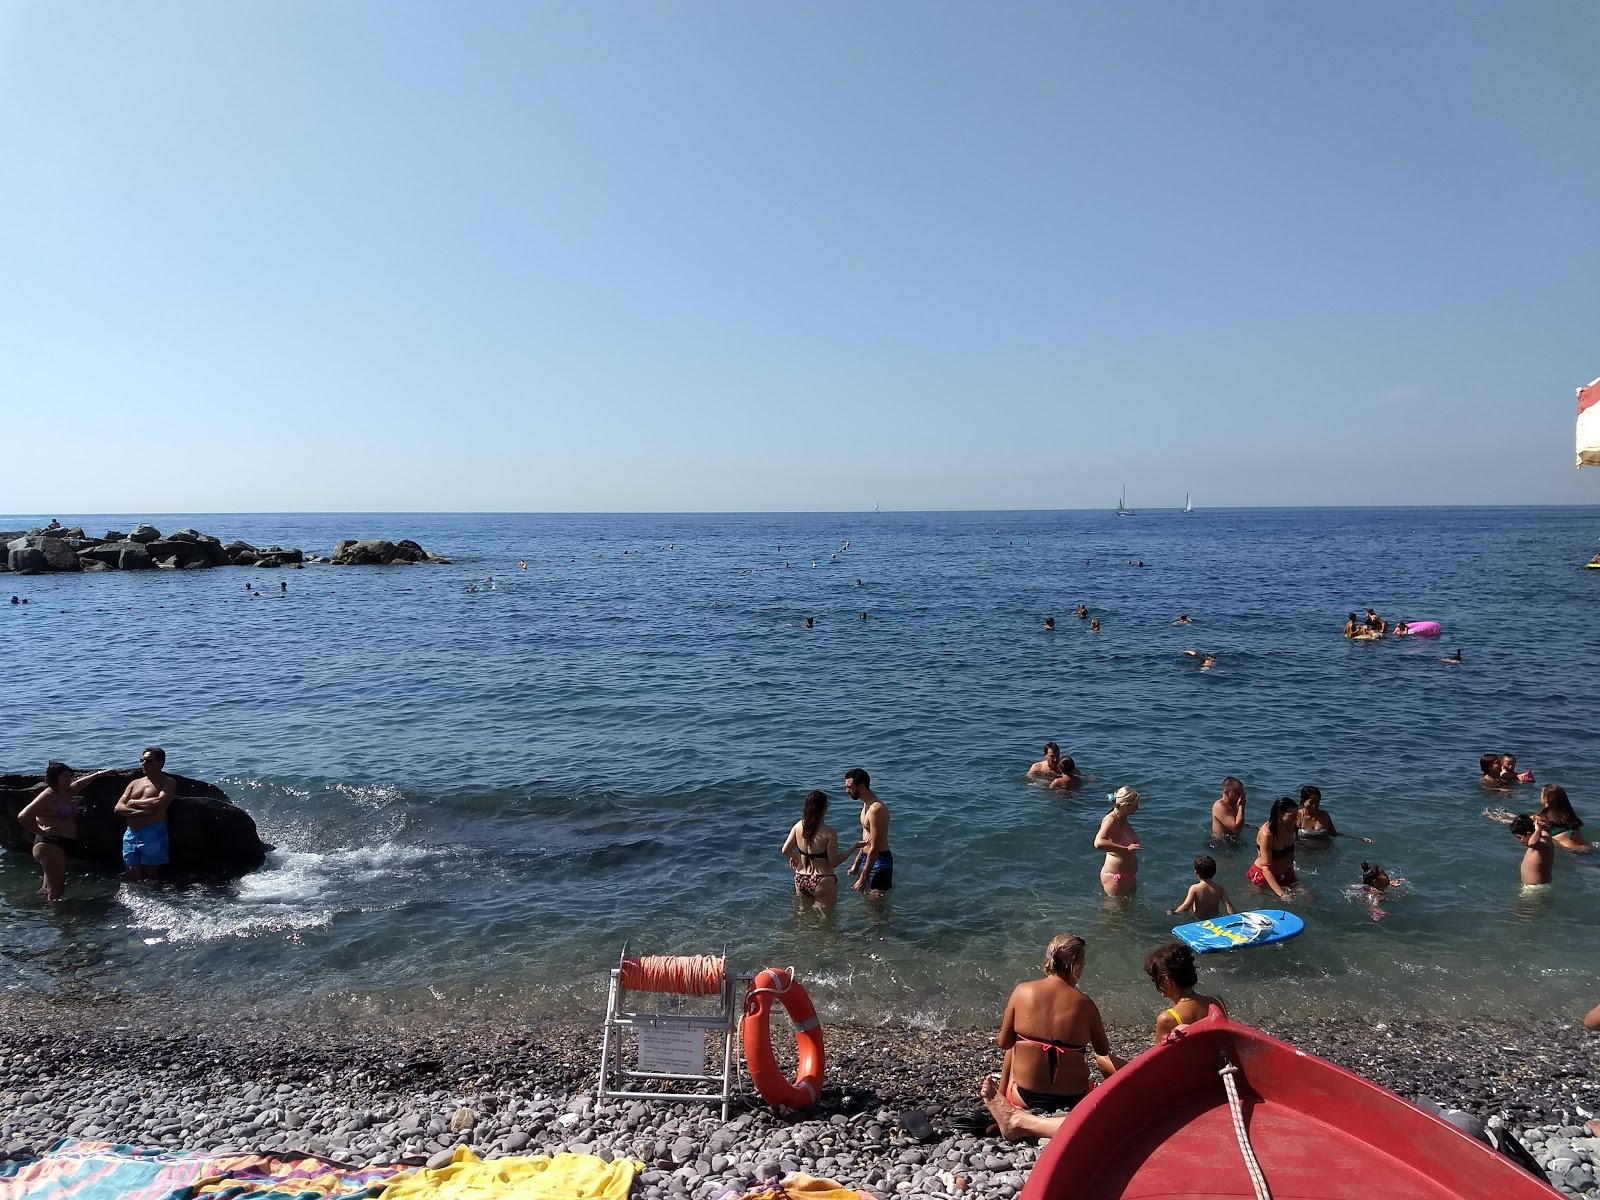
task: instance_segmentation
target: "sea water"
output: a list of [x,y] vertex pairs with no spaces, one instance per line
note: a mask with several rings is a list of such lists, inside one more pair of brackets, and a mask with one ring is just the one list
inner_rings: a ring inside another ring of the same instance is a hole
[[[173,995],[185,1003],[371,1017],[592,1012],[619,953],[728,953],[737,970],[792,964],[824,1012],[865,1022],[989,1023],[1059,931],[1088,939],[1086,986],[1112,1019],[1143,1020],[1158,1000],[1140,964],[1167,936],[1197,853],[1211,852],[1237,906],[1276,904],[1244,882],[1254,847],[1208,849],[1209,809],[1228,773],[1246,782],[1251,832],[1276,796],[1315,782],[1341,829],[1373,838],[1298,853],[1306,934],[1282,946],[1208,957],[1205,982],[1245,1017],[1578,1014],[1600,997],[1592,935],[1600,912],[1600,864],[1558,851],[1554,886],[1536,897],[1518,889],[1520,847],[1484,807],[1537,808],[1537,787],[1491,796],[1478,786],[1477,755],[1509,750],[1600,826],[1600,573],[1582,570],[1600,535],[1600,510],[1524,508],[1086,512],[810,515],[175,515],[154,522],[326,553],[339,537],[413,537],[454,565],[0,577],[0,771],[133,766],[143,745],[163,744],[171,770],[220,783],[276,848],[260,871],[222,887],[147,887],[76,873],[64,904],[42,904],[31,859],[8,853],[0,864],[0,985],[17,992],[96,997]],[[848,767],[863,766],[891,811],[896,887],[880,904],[847,890],[831,914],[796,902],[780,846],[808,790],[825,789],[843,844],[855,841],[857,810],[841,788]],[[1139,893],[1128,903],[1103,898],[1092,841],[1110,791],[1125,784],[1141,791]],[[1351,644],[1339,635],[1346,614],[1371,605],[1392,619],[1442,621],[1444,637]],[[1089,776],[1074,796],[1028,784],[1024,772],[1053,738]],[[1348,890],[1364,857],[1407,879],[1379,919]],[[94,533],[131,519],[55,514]],[[1205,673],[1181,652],[1192,647],[1219,656]],[[1081,601],[1103,624],[1097,635],[1071,613]],[[1437,661],[1460,647],[1465,667]]]

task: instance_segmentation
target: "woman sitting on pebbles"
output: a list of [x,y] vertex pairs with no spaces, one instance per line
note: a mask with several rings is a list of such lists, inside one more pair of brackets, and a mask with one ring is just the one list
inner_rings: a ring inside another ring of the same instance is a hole
[[1112,810],[1103,819],[1093,844],[1096,850],[1105,852],[1106,856],[1100,872],[1100,881],[1106,895],[1112,897],[1132,895],[1136,889],[1137,853],[1142,847],[1128,820],[1139,807],[1140,795],[1134,788],[1123,786],[1112,797]]
[[45,773],[46,786],[34,799],[20,810],[17,819],[22,828],[33,835],[33,855],[41,867],[43,882],[37,893],[52,902],[60,901],[65,892],[67,851],[74,847],[78,834],[75,798],[93,782],[111,771],[103,770],[77,779],[67,763],[50,762]]
[[828,906],[836,903],[838,888],[835,868],[859,848],[860,842],[846,851],[840,851],[836,830],[824,822],[828,801],[827,795],[818,789],[805,796],[802,819],[791,828],[781,850],[794,870],[794,888],[797,896]]
[[1174,942],[1160,947],[1148,955],[1145,964],[1146,973],[1170,1004],[1156,1019],[1155,1039],[1158,1044],[1174,1033],[1205,1017],[1213,1004],[1227,1017],[1226,1006],[1220,998],[1196,993],[1197,973],[1194,953],[1189,946]]
[[996,1090],[1018,1109],[1052,1112],[1069,1110],[1086,1096],[1092,1084],[1084,1052],[1092,1048],[1100,1075],[1109,1077],[1120,1065],[1112,1058],[1102,1019],[1095,1002],[1077,988],[1086,962],[1086,943],[1079,937],[1063,934],[1053,938],[1046,949],[1043,978],[1018,985],[1009,999],[997,1041],[1006,1054]]
[[1247,872],[1248,881],[1257,888],[1268,887],[1281,899],[1287,899],[1289,891],[1297,887],[1298,881],[1294,868],[1294,857],[1300,808],[1292,798],[1283,796],[1275,800],[1270,811],[1269,820],[1260,827],[1257,838],[1258,851],[1257,858]]

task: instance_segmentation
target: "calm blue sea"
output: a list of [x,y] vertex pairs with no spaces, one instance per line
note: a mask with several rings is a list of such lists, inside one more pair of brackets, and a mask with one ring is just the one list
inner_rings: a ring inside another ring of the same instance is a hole
[[[1146,1020],[1156,998],[1139,965],[1170,928],[1223,775],[1245,780],[1253,824],[1276,795],[1316,782],[1341,827],[1376,839],[1301,855],[1307,934],[1287,946],[1209,958],[1210,982],[1242,1016],[1578,1013],[1600,997],[1592,934],[1600,916],[1600,864],[1560,853],[1548,896],[1519,893],[1517,844],[1481,814],[1477,754],[1509,749],[1600,827],[1600,573],[1581,569],[1600,541],[1600,508],[1281,510],[829,515],[149,515],[153,523],[326,552],[342,536],[414,537],[454,566],[0,577],[30,605],[0,604],[0,771],[133,764],[142,745],[163,743],[173,770],[220,782],[278,848],[263,870],[226,888],[142,889],[83,875],[59,907],[40,903],[32,860],[10,854],[0,866],[0,987],[85,996],[174,993],[196,1002],[358,1016],[592,1011],[624,941],[642,953],[729,951],[738,968],[793,964],[825,1012],[862,1021],[989,1022],[1058,931],[1088,939],[1087,987],[1113,1019]],[[859,764],[892,810],[897,887],[881,907],[847,893],[831,917],[797,906],[779,847],[806,791],[824,788],[847,843],[856,818],[840,777]],[[1126,906],[1102,899],[1091,841],[1108,792],[1125,783],[1142,792],[1140,893]],[[1442,640],[1350,645],[1339,636],[1345,613],[1371,604],[1390,617],[1443,621]],[[1059,741],[1093,778],[1076,798],[1028,785],[1023,774],[1047,738]],[[1409,880],[1380,922],[1347,893],[1365,856]],[[1249,851],[1219,852],[1219,881],[1241,902]],[[130,518],[51,513],[96,532]],[[1181,658],[1186,647],[1221,656],[1208,674]],[[1070,613],[1082,601],[1104,622],[1097,636]],[[1512,803],[1536,808],[1537,787],[1524,787]],[[1436,661],[1459,646],[1468,666]]]

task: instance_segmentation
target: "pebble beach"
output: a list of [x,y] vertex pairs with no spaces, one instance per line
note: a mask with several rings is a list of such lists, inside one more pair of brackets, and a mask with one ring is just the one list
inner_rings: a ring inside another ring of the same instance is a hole
[[[166,1006],[7,1002],[0,1042],[0,1153],[26,1157],[65,1135],[180,1150],[311,1153],[353,1165],[442,1163],[462,1144],[483,1158],[567,1151],[643,1162],[633,1193],[647,1200],[708,1199],[795,1171],[823,1176],[877,1196],[1014,1196],[1038,1157],[1038,1147],[955,1131],[950,1121],[975,1109],[978,1082],[1001,1062],[991,1029],[925,1030],[828,1024],[828,1084],[816,1109],[800,1114],[778,1114],[744,1092],[725,1123],[716,1107],[633,1100],[595,1106],[600,1021],[515,1030],[477,1021],[463,1026],[327,1026],[281,1021],[205,1023]],[[1549,1171],[1552,1184],[1570,1195],[1594,1195],[1600,1144],[1581,1128],[1586,1115],[1600,1111],[1600,1040],[1573,1023],[1541,1019],[1520,1024],[1449,1022],[1378,1025],[1326,1024],[1268,1030],[1410,1098],[1424,1097],[1512,1129]],[[1131,1056],[1148,1044],[1145,1028],[1112,1029],[1113,1050]]]

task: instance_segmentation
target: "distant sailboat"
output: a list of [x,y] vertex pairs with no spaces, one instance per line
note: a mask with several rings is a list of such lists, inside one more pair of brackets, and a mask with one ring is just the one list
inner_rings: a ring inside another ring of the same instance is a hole
[[1135,511],[1127,508],[1125,503],[1126,497],[1126,488],[1124,487],[1121,499],[1120,498],[1116,510],[1117,516],[1132,516],[1137,515]]
[[1184,507],[1182,511],[1185,515],[1190,514],[1194,511],[1189,493],[1186,493],[1186,498]]

